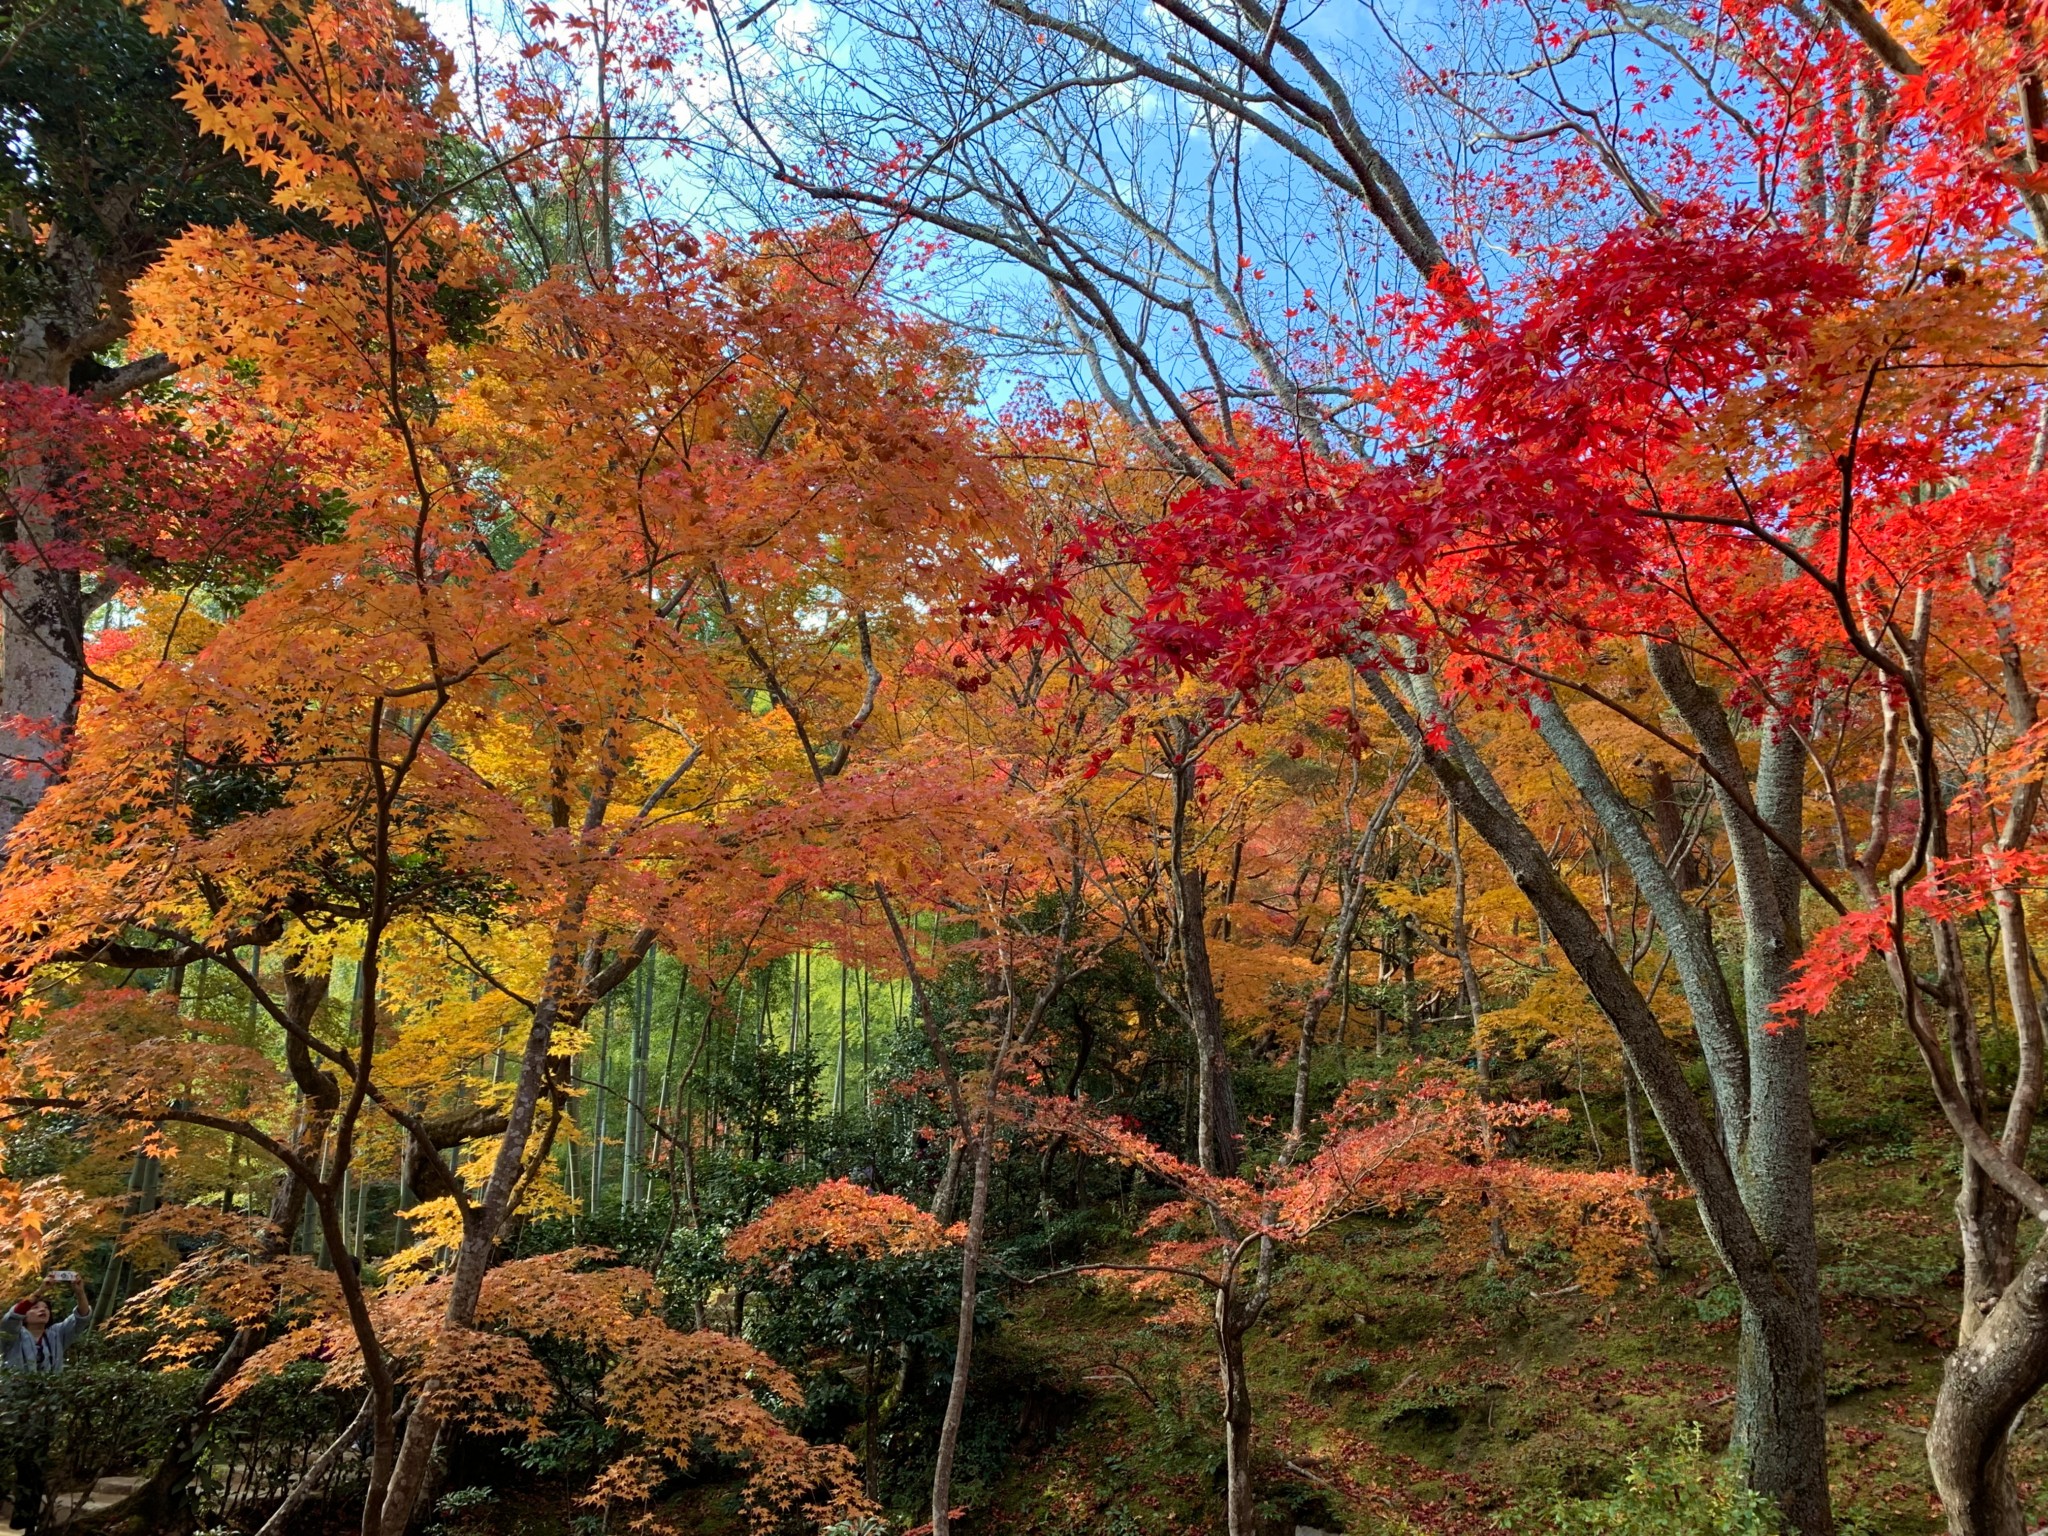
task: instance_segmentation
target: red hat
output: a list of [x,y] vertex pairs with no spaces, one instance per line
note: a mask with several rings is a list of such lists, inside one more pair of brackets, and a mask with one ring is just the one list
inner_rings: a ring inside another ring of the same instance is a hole
[[44,1299],[38,1296],[24,1299],[14,1304],[12,1312],[19,1315],[25,1315],[28,1309]]

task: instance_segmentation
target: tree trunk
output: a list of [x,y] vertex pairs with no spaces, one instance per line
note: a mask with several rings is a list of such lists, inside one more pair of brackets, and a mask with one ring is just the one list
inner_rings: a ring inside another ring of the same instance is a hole
[[[1746,1342],[1737,1405],[1756,1425],[1745,1437],[1744,1453],[1754,1488],[1777,1501],[1801,1536],[1828,1536],[1832,1531],[1825,1462],[1825,1402],[1813,1268],[1796,1249],[1781,1250],[1785,1227],[1767,1235],[1722,1140],[1707,1121],[1673,1050],[1632,976],[1549,856],[1454,725],[1432,719],[1448,738],[1448,750],[1433,744],[1422,720],[1403,705],[1383,676],[1369,672],[1365,678],[1468,823],[1497,852],[1612,1026],[1694,1194],[1708,1237],[1743,1299]],[[1801,1153],[1798,1179],[1780,1157],[1758,1164],[1771,1181],[1769,1195],[1785,1203],[1773,1213],[1790,1225],[1796,1215],[1802,1179],[1809,1232],[1811,1228],[1810,1123],[1779,1104],[1772,1114],[1773,1135],[1796,1123]],[[1798,1031],[1786,1031],[1770,1061],[1788,1083],[1803,1085],[1804,1042]]]
[[[1062,1096],[1071,1099],[1075,1096],[1093,1051],[1095,1032],[1093,1017],[1087,1008],[1078,1006],[1075,1011],[1077,1031],[1074,1062],[1066,1081]],[[1050,1189],[1055,1160],[1066,1140],[1063,1135],[1049,1141],[1042,1152],[1039,1171],[1040,1200],[1042,1204],[1050,1203]]]
[[[2015,1200],[1993,1184],[1976,1161],[1966,1156],[1956,1205],[1963,1252],[1963,1292],[1956,1349],[1947,1362],[1929,1437],[1929,1458],[1951,1531],[2018,1536],[2024,1529],[2023,1509],[2009,1464],[2008,1439],[2021,1407],[2042,1384],[2037,1255],[2019,1268],[2021,1210]],[[2006,991],[2018,1043],[2018,1068],[2000,1136],[2000,1150],[2024,1167],[2044,1088],[2044,1027],[2021,891],[2003,882],[1992,887]],[[2038,722],[2038,702],[2027,676],[2007,590],[2012,568],[2012,544],[2002,540],[1973,577],[1994,626],[2012,737],[2023,740]],[[2028,845],[2042,790],[2038,777],[2023,776],[2008,807],[1997,844],[2003,852],[2016,853]],[[1937,959],[1953,995],[1963,982],[1952,924],[1942,923]],[[2048,449],[2048,413],[2044,413],[2031,473],[2038,473]],[[1954,1054],[1960,1083],[1977,1055],[1973,1049]],[[1980,1123],[1986,1123],[1981,1093],[1971,1100]]]
[[1699,916],[1682,898],[1677,880],[1568,718],[1551,698],[1535,704],[1539,730],[1599,818],[1657,919],[1687,997],[1708,1066],[1722,1141],[1747,1220],[1769,1255],[1774,1284],[1742,1287],[1742,1329],[1738,1363],[1735,1441],[1750,1486],[1774,1498],[1799,1532],[1824,1532],[1833,1528],[1825,1477],[1825,1391],[1812,1185],[1812,1114],[1804,1029],[1772,1017],[1799,950],[1799,876],[1763,828],[1795,848],[1800,841],[1805,757],[1800,736],[1774,714],[1765,721],[1753,797],[1724,705],[1692,672],[1682,652],[1665,642],[1645,647],[1650,670],[1716,774],[1715,797],[1733,861],[1743,935],[1744,1018],[1737,1022],[1716,955]]
[[1742,1295],[1733,1449],[1748,1487],[1775,1500],[1792,1531],[1807,1533],[1832,1531],[1832,1512],[1826,1476],[1825,1366],[1819,1312],[1787,1287],[1783,1292]]
[[[0,558],[0,563],[0,777],[0,847],[38,801],[59,767],[57,758],[75,721],[83,673],[83,610],[79,576],[41,556],[69,536],[39,513],[51,466],[33,454],[28,465],[13,472],[7,491],[14,511],[7,519],[6,542],[27,552]],[[110,311],[107,299],[123,291],[133,270],[116,266],[86,241],[59,228],[48,232],[42,259],[54,280],[44,305],[25,316],[16,334],[5,339],[7,378],[60,391],[69,388],[74,365],[119,339],[126,326],[120,302]]]
[[1341,1060],[1349,1011],[1352,956],[1358,922],[1371,887],[1366,871],[1394,810],[1421,762],[1413,755],[1389,783],[1366,827],[1348,851],[1341,869],[1339,910],[1325,937],[1332,947],[1321,985],[1312,991],[1303,1008],[1296,1056],[1288,1148],[1289,1158],[1300,1150],[1306,1137],[1313,1056],[1320,1017],[1333,996],[1341,998],[1338,1044]]
[[973,1170],[968,1229],[963,1248],[959,1315],[956,1333],[956,1351],[944,1415],[941,1425],[932,1485],[932,1536],[949,1536],[951,1483],[970,1377],[978,1283],[978,1268],[984,1242],[995,1133],[993,1123],[984,1126],[973,1142]]
[[931,1214],[941,1226],[951,1226],[956,1219],[959,1185],[964,1153],[963,1142],[953,1138],[949,1143],[945,1164],[932,1200]]
[[[1641,1118],[1637,1104],[1638,1090],[1633,1069],[1624,1061],[1622,1072],[1626,1138],[1630,1171],[1637,1179],[1645,1178],[1648,1172]],[[1646,1243],[1653,1258],[1661,1268],[1670,1264],[1664,1229],[1656,1213],[1653,1195],[1646,1189],[1640,1197],[1645,1213]]]
[[[66,536],[45,514],[53,475],[60,473],[43,455],[30,455],[26,463],[11,470],[7,491],[12,513],[6,518],[9,552],[0,562],[0,758],[0,844],[35,805],[58,770],[58,756],[75,721],[82,675],[83,621],[79,576],[45,559],[41,552],[56,548]],[[50,388],[63,388],[71,359],[62,353],[18,353],[9,360],[12,378]]]
[[1469,1019],[1469,1030],[1476,1076],[1483,1085],[1489,1078],[1488,1060],[1483,1037],[1483,993],[1471,952],[1467,914],[1467,883],[1461,847],[1460,817],[1453,803],[1448,812],[1449,852],[1453,873],[1452,942]]
[[[1974,1346],[2002,1297],[2011,1289],[2019,1265],[2022,1212],[2017,1202],[1987,1178],[1975,1161],[1965,1156],[1956,1206],[1963,1259],[1963,1284],[1958,1333],[1958,1355]],[[2008,999],[2016,1018],[2021,1065],[2000,1138],[2006,1153],[2024,1164],[2042,1091],[2042,1029],[2039,1000],[2034,987],[2024,911],[2017,892],[2003,886],[1994,890]],[[2008,1512],[2017,1520],[2021,1506],[2003,1443],[1969,1452],[1971,1496],[1967,1508]]]
[[1663,859],[1642,829],[1634,807],[1621,795],[1595,753],[1553,698],[1542,696],[1529,701],[1538,731],[1608,836],[1658,924],[1699,1039],[1715,1110],[1717,1129],[1730,1160],[1737,1158],[1750,1096],[1749,1066],[1743,1031],[1703,917],[1686,902]]
[[[558,955],[533,1017],[506,1126],[481,1199],[473,1209],[457,1251],[443,1323],[449,1330],[466,1330],[474,1325],[485,1272],[525,1171],[525,1158],[548,1068],[559,1005],[556,1000],[576,979],[564,973],[576,960]],[[427,1484],[432,1454],[442,1427],[441,1417],[429,1409],[436,1383],[424,1382],[415,1385],[411,1412],[374,1520],[367,1509],[365,1524],[373,1536],[404,1536]],[[587,892],[571,900],[570,923],[580,921]]]
[[646,1113],[653,1007],[654,960],[650,954],[632,980],[629,993],[631,1032],[631,1044],[622,1163],[622,1217],[640,1207],[646,1177],[644,1168],[647,1138]]
[[2025,1536],[2027,1524],[2006,1458],[2010,1434],[2024,1407],[2048,1382],[2048,1244],[2041,1244],[1977,1325],[1947,1359],[1926,1443],[1929,1464],[1951,1536]]
[[1227,1536],[1255,1536],[1254,1495],[1255,1491],[1252,1464],[1253,1412],[1244,1355],[1245,1322],[1233,1285],[1218,1288],[1215,1303],[1215,1326],[1225,1445]]
[[1206,940],[1206,881],[1199,871],[1185,871],[1180,878],[1179,927],[1185,968],[1190,1027],[1197,1053],[1197,1148],[1199,1165],[1206,1171],[1234,1176],[1240,1161],[1240,1130],[1220,1000],[1215,987]]

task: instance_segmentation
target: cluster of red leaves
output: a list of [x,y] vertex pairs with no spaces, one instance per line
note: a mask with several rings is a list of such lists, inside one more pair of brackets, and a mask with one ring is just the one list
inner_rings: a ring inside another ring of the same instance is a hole
[[[1838,992],[1872,956],[1891,954],[1895,943],[1887,906],[1853,909],[1814,936],[1795,963],[1794,977],[1772,1010],[1781,1027],[1789,1027],[1824,1010]],[[1907,913],[1932,920],[1960,921],[1991,906],[1995,889],[2038,891],[2048,886],[2048,852],[2031,849],[2009,854],[1990,848],[1978,854],[1931,860],[1928,874],[1905,889]]]
[[164,576],[232,582],[279,563],[308,541],[317,512],[309,503],[308,461],[290,435],[219,400],[184,399],[180,411],[110,406],[58,389],[0,380],[0,456],[14,536],[7,552],[12,560],[93,575],[115,586]]
[[1889,245],[1898,253],[1943,227],[1994,232],[2010,218],[2016,189],[2045,190],[2040,171],[2048,145],[2037,140],[2031,157],[2012,120],[2016,97],[2037,131],[2048,123],[2040,82],[2048,72],[2048,8],[2038,0],[1953,0],[1940,8],[1941,25],[1922,53],[1923,73],[1903,81],[1897,110],[1902,123],[1917,129],[1906,180],[1913,193],[1908,206],[1892,218]]
[[[1576,614],[1590,584],[1604,591],[1639,590],[1666,514],[1672,469],[1702,421],[1736,391],[1764,388],[1811,353],[1815,325],[1862,296],[1861,278],[1809,241],[1706,208],[1674,208],[1656,226],[1628,227],[1481,301],[1448,279],[1405,319],[1418,365],[1369,392],[1385,462],[1367,465],[1243,422],[1229,486],[1198,486],[1137,527],[1090,526],[1037,569],[1004,570],[984,599],[1017,643],[1059,648],[1085,627],[1072,611],[1074,569],[1090,559],[1134,568],[1142,597],[1124,681],[1164,683],[1190,675],[1249,698],[1316,658],[1377,655],[1387,640],[1493,643],[1520,623]],[[1826,460],[1804,474],[1826,490]]]
[[1607,1290],[1644,1261],[1645,1182],[1626,1173],[1560,1171],[1496,1154],[1501,1131],[1559,1115],[1545,1103],[1488,1101],[1464,1084],[1446,1078],[1388,1084],[1356,1083],[1324,1120],[1314,1156],[1240,1177],[1214,1175],[1180,1161],[1116,1117],[1099,1116],[1077,1099],[1048,1100],[1039,1120],[1045,1130],[1149,1174],[1185,1194],[1152,1212],[1143,1231],[1162,1234],[1197,1222],[1208,1229],[1196,1238],[1162,1237],[1126,1283],[1141,1291],[1167,1293],[1171,1318],[1191,1322],[1203,1316],[1187,1284],[1225,1284],[1228,1268],[1253,1240],[1300,1244],[1347,1217],[1374,1211],[1391,1214],[1426,1206],[1442,1217],[1454,1260],[1488,1253],[1498,1238],[1546,1238],[1574,1256],[1587,1287]]
[[[1902,272],[1755,212],[1701,202],[1552,253],[1550,262],[1480,297],[1449,280],[1406,312],[1413,367],[1369,391],[1386,462],[1371,466],[1252,433],[1228,487],[1199,487],[1135,530],[1093,529],[1038,573],[1010,571],[997,598],[1033,644],[1080,631],[1079,617],[1057,613],[1083,558],[1134,566],[1143,603],[1127,672],[1166,683],[1191,676],[1248,702],[1322,657],[1407,666],[1407,654],[1439,660],[1452,687],[1511,699],[1546,674],[1569,674],[1603,641],[1674,635],[1724,675],[1730,705],[1751,717],[1822,695],[1866,720],[1883,702],[1853,639],[1917,599],[1939,604],[1944,643],[1959,653],[1993,648],[1978,584],[1985,550],[2002,546],[2010,568],[2003,599],[2031,634],[2043,580],[2039,488],[2030,463],[2036,426],[2024,384],[2038,360],[2033,263],[1981,249],[1929,278],[1923,262]],[[1891,942],[1882,919],[1866,912],[1817,938],[1781,1011],[1788,1020],[1821,1007],[1844,978]],[[1937,860],[1908,902],[1922,916],[1980,910],[1996,886],[2037,886],[2044,872],[2025,860],[1969,855]],[[2039,6],[1984,18],[1991,76],[2035,68],[2048,27]],[[1974,100],[1976,137],[2012,100],[1928,75],[1913,90],[1958,112]],[[1992,842],[1995,814],[1970,775],[1960,775],[1952,843]],[[1985,785],[2038,772],[2039,741],[1979,764]],[[1938,47],[1965,47],[1947,27]],[[1981,141],[1964,158],[1982,169]]]

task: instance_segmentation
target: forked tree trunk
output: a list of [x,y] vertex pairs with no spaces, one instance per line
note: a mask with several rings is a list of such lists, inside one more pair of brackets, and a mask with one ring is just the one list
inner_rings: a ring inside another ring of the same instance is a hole
[[[558,956],[533,1017],[506,1126],[481,1201],[473,1208],[457,1252],[443,1322],[452,1331],[474,1327],[485,1273],[525,1172],[526,1155],[547,1073],[559,1008],[556,1000],[571,984],[564,971],[575,964],[574,957]],[[364,1536],[404,1536],[426,1488],[433,1450],[442,1429],[443,1419],[429,1408],[436,1384],[425,1381],[414,1388],[412,1407],[389,1474],[381,1489],[373,1476],[364,1512]],[[584,903],[572,902],[568,923],[580,922]]]
[[[1964,1492],[1960,1506],[1943,1493],[1952,1531],[2018,1533],[2024,1529],[2023,1509],[2005,1446],[2011,1425],[2000,1431],[1971,1401],[1982,1397],[1988,1372],[2023,1381],[2027,1366],[1990,1363],[2011,1355],[2023,1361],[2030,1347],[2023,1341],[2032,1305],[2023,1297],[2010,1313],[2000,1315],[2000,1304],[2026,1277],[2020,1265],[2022,1209],[1966,1156],[1956,1207],[1963,1259],[1963,1283],[1957,1349],[1947,1364],[1930,1435],[1930,1463],[1935,1458],[1935,1434],[1944,1435],[1950,1484]],[[2015,893],[1996,892],[2008,965],[2008,995],[2021,1022],[2021,1081],[2016,1085],[2001,1141],[2010,1155],[2025,1158],[2039,1086],[2040,1019],[2030,970],[2024,916]],[[2033,1392],[2048,1384],[2048,1374],[2035,1367]],[[1944,1487],[1941,1468],[1936,1468],[1937,1487]]]
[[[1948,1358],[1927,1439],[1930,1466],[1952,1536],[2023,1536],[2027,1523],[2010,1464],[2009,1439],[2024,1407],[2048,1382],[2047,1268],[2039,1241],[2024,1266],[2020,1265],[2022,1208],[2010,1194],[1996,1185],[1974,1158],[1966,1156],[1956,1206],[1963,1259],[1963,1291],[1956,1348]],[[2017,1071],[1998,1138],[2003,1156],[2025,1168],[2048,1074],[2048,1047],[2021,890],[2002,882],[1991,889],[1998,922],[2000,959],[2018,1047]],[[1972,574],[1995,633],[2012,739],[2023,741],[2039,722],[2038,700],[2027,674],[2007,588],[2012,572],[2012,546],[2002,540]],[[1977,1027],[1969,999],[1962,945],[1951,921],[1934,924],[1938,983],[1945,992],[1951,1068],[1979,1126],[1992,1130]],[[2022,775],[2000,828],[1998,848],[2009,855],[2029,847],[2042,789],[2038,776]],[[1926,630],[1917,615],[1908,662],[1924,687]],[[2048,408],[2042,409],[2029,476],[2048,466]],[[1945,819],[1931,828],[1936,854],[1948,849]],[[1895,990],[1911,985],[1901,966],[1887,964]],[[1874,896],[1874,861],[1866,882],[1866,896]],[[1996,1017],[1995,997],[1987,994],[1986,1007]]]
[[[1985,1536],[2025,1536],[2024,1507],[2010,1465],[2007,1443],[2019,1413],[2048,1380],[2048,1326],[2044,1326],[2038,1290],[2045,1283],[2020,1266],[2022,1207],[1966,1155],[1955,1204],[1962,1257],[1963,1282],[1956,1349],[1948,1359],[1929,1434],[1929,1459],[1951,1532]],[[2017,895],[2000,890],[1997,903],[2008,964],[2009,998],[2021,1023],[2021,1080],[2015,1087],[2001,1143],[2015,1159],[2024,1162],[2040,1088],[2038,1003],[2026,962],[2028,946]],[[1975,1023],[1964,991],[1961,943],[1951,924],[1938,924],[1939,977],[1949,988],[1950,1039],[1970,1048],[1952,1051],[1959,1081],[1980,1124],[1991,1125]],[[2035,1298],[2022,1294],[2030,1284],[2038,1288]]]
[[2039,1244],[2024,1266],[1947,1360],[1927,1438],[1928,1462],[1951,1536],[2025,1536],[2028,1528],[2007,1460],[2010,1435],[2023,1409],[2048,1382],[2048,1244]]
[[[1810,1143],[1804,1134],[1803,1039],[1769,1036],[1769,1067],[1783,1075],[1790,1101],[1765,1105],[1766,1130],[1753,1161],[1738,1175],[1742,1147],[1757,1133],[1755,1112],[1740,1135],[1729,1136],[1733,1095],[1716,1097],[1723,1124],[1710,1127],[1681,1064],[1633,977],[1537,839],[1455,727],[1441,721],[1448,747],[1433,744],[1421,718],[1404,707],[1384,677],[1368,671],[1365,681],[1411,741],[1422,748],[1428,768],[1468,823],[1495,850],[1612,1026],[1690,1186],[1709,1237],[1743,1300],[1744,1340],[1737,1392],[1746,1478],[1755,1489],[1775,1500],[1799,1536],[1828,1536],[1832,1529],[1825,1455],[1825,1399],[1813,1267],[1798,1239],[1802,1179],[1810,1235]],[[1734,1059],[1755,1070],[1756,1030],[1746,1042],[1724,1015],[1712,1021]],[[1800,1129],[1798,1159],[1785,1156],[1784,1140]],[[1605,784],[1605,774],[1588,772],[1580,788]],[[1692,936],[1680,927],[1677,943]]]
[[1753,792],[1724,704],[1694,676],[1681,650],[1658,640],[1645,646],[1649,669],[1715,773],[1715,794],[1734,869],[1743,941],[1743,1011],[1739,1019],[1704,922],[1684,899],[1669,857],[1657,851],[1577,729],[1552,698],[1534,702],[1538,729],[1608,832],[1658,921],[1700,1037],[1717,1115],[1719,1138],[1742,1205],[1724,1219],[1748,1223],[1770,1258],[1767,1285],[1734,1273],[1742,1308],[1734,1438],[1747,1485],[1773,1498],[1797,1531],[1822,1534],[1833,1527],[1826,1481],[1825,1387],[1811,1165],[1812,1115],[1804,1030],[1772,1017],[1800,947],[1799,875],[1771,837],[1799,846],[1805,765],[1803,740],[1774,714],[1766,719]]

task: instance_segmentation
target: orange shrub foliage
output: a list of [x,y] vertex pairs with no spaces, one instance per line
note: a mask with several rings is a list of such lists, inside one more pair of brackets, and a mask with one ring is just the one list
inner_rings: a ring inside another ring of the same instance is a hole
[[870,1260],[934,1251],[958,1239],[959,1229],[945,1230],[930,1214],[898,1196],[872,1192],[846,1179],[834,1179],[781,1196],[727,1240],[726,1255],[735,1262],[783,1268],[791,1256],[814,1249],[845,1257]]
[[[585,1248],[512,1261],[489,1271],[473,1331],[445,1327],[446,1281],[437,1281],[378,1297],[371,1303],[379,1337],[401,1378],[431,1392],[436,1415],[481,1433],[540,1436],[557,1395],[554,1382],[530,1343],[543,1337],[570,1343],[605,1362],[601,1399],[607,1423],[627,1437],[627,1451],[601,1475],[584,1500],[594,1505],[645,1503],[707,1451],[733,1458],[745,1469],[744,1509],[753,1528],[766,1536],[792,1517],[817,1526],[871,1512],[851,1454],[842,1446],[813,1446],[781,1423],[773,1410],[803,1403],[795,1377],[753,1346],[720,1333],[675,1330],[662,1319],[663,1292],[645,1270],[603,1263],[608,1255]],[[327,1362],[326,1385],[360,1390],[364,1374],[354,1331],[335,1305],[258,1351],[229,1390],[229,1398],[298,1359]]]

